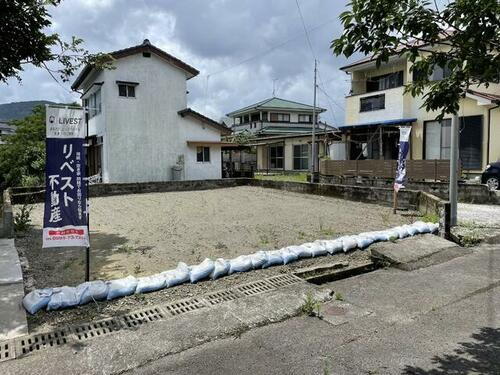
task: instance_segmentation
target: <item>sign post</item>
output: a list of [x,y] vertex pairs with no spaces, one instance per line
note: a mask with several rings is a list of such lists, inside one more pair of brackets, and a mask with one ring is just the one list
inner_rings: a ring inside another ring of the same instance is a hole
[[406,180],[406,161],[409,150],[409,140],[411,129],[411,127],[407,126],[405,127],[399,127],[400,131],[399,151],[397,165],[396,176],[394,184],[393,203],[393,213],[395,214],[397,210],[397,195],[400,189],[404,188],[404,184]]
[[85,122],[84,109],[77,107],[62,107],[46,105],[46,184],[44,218],[43,235],[43,248],[60,247],[87,247],[87,268],[86,277],[88,281],[88,266],[89,258],[88,253],[89,243],[88,210],[87,194],[88,188],[85,176],[85,153],[84,149],[85,135]]

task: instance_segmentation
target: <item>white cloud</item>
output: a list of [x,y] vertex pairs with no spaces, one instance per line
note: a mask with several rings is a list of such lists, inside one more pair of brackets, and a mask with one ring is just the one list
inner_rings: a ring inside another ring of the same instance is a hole
[[[66,39],[74,35],[84,39],[86,48],[93,52],[100,51],[106,52],[124,48],[141,43],[146,37],[154,44],[200,70],[200,75],[188,81],[188,101],[190,106],[216,119],[233,110],[272,96],[273,79],[277,79],[278,96],[292,100],[312,103],[312,79],[313,59],[305,39],[295,3],[288,0],[249,0],[227,1],[186,0],[178,1],[150,0],[65,0],[56,8],[51,11],[54,23],[52,29]],[[308,28],[323,25],[309,33],[316,55],[320,62],[320,71],[328,94],[337,103],[343,106],[348,87],[347,77],[338,69],[346,59],[333,57],[329,48],[330,41],[342,31],[337,15],[344,10],[347,1],[301,0],[300,4]],[[62,89],[44,70],[28,67],[22,75],[23,85],[19,85],[14,81],[9,81],[9,85],[0,87],[0,102],[41,99],[60,101],[71,101],[79,97],[68,93],[69,83]],[[330,104],[335,111],[335,118],[342,123],[344,114],[326,95],[318,93],[318,100],[330,113]],[[323,118],[330,122],[334,117],[326,113]],[[210,73],[208,96],[205,84]]]

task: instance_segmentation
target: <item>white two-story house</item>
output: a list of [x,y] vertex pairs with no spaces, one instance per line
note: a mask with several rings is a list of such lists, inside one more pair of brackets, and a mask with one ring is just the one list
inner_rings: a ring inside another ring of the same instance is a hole
[[[221,136],[230,134],[230,129],[187,107],[187,88],[186,81],[194,77],[199,73],[196,69],[153,45],[146,39],[142,44],[110,53],[113,59],[113,69],[97,70],[90,66],[84,68],[73,83],[71,88],[82,91],[83,106],[88,110],[89,143],[88,162],[90,176],[99,175],[103,183],[166,181],[178,178],[190,180],[222,178],[221,155]],[[173,167],[180,171],[174,172]]]
[[[347,159],[355,160],[364,159],[397,159],[399,134],[398,125],[412,126],[409,159],[420,160],[449,159],[450,155],[451,127],[451,115],[446,115],[442,122],[436,121],[437,112],[427,112],[423,106],[423,97],[412,97],[410,93],[404,93],[406,84],[412,81],[411,63],[405,56],[394,56],[378,68],[373,57],[367,57],[340,68],[351,76],[351,90],[346,98],[345,125],[338,128],[342,131],[345,142]],[[500,85],[490,83],[489,87],[479,86],[471,87],[465,98],[461,99],[459,112],[460,124],[459,152],[463,172],[475,174],[481,172],[488,163],[500,159]],[[430,80],[439,80],[449,74],[449,70],[436,67]]]
[[256,151],[256,170],[261,171],[288,172],[302,172],[311,169],[313,117],[313,111],[317,118],[317,123],[315,128],[318,157],[326,154],[325,140],[337,130],[333,127],[320,121],[319,117],[326,109],[292,101],[273,97],[236,110],[226,115],[232,119],[232,130],[236,133],[249,132],[256,137],[254,144]]

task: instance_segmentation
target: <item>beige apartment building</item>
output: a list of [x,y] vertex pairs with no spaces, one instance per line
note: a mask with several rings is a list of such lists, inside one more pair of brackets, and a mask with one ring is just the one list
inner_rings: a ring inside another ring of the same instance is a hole
[[[368,57],[340,68],[351,76],[351,90],[346,98],[345,125],[339,128],[342,132],[346,150],[346,159],[397,159],[399,126],[408,125],[412,127],[409,158],[415,160],[449,159],[450,153],[451,115],[447,115],[441,122],[436,121],[437,112],[428,112],[422,107],[423,98],[404,93],[405,85],[412,81],[411,64],[405,57],[393,56],[388,62],[377,68],[373,58]],[[472,175],[480,173],[487,164],[500,159],[500,85],[491,83],[488,87],[476,86],[467,91],[467,96],[460,101],[460,138],[459,142],[461,163],[463,172]],[[446,69],[436,68],[431,79],[440,80],[449,73]]]

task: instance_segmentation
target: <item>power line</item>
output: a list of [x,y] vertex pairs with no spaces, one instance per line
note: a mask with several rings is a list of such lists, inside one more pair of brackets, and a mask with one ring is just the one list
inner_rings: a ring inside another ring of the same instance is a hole
[[[273,46],[268,49],[240,61],[233,65],[217,71],[205,74],[209,76],[212,76],[223,73],[261,57],[262,57],[287,44],[291,42],[304,36],[304,33],[300,33],[293,37]],[[309,30],[305,29],[307,38],[309,38],[308,33],[316,30],[322,27],[335,21],[335,19],[331,19],[317,26],[311,27]]]

